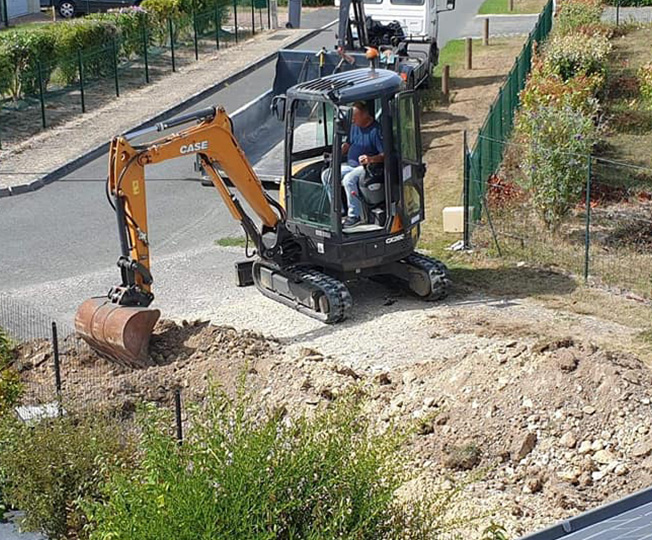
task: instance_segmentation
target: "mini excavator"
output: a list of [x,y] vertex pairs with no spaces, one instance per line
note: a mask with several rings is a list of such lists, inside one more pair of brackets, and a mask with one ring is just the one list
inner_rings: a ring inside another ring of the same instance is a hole
[[[284,170],[278,201],[267,193],[233,134],[232,122],[223,108],[210,108],[191,113],[136,133],[115,137],[110,144],[107,194],[117,218],[121,252],[118,263],[122,283],[111,288],[107,296],[89,299],[80,306],[75,318],[77,332],[99,353],[120,364],[132,367],[148,366],[148,342],[161,311],[149,307],[153,300],[146,202],[145,166],[195,153],[234,219],[241,223],[248,240],[256,247],[253,259],[236,264],[237,285],[255,285],[262,294],[328,324],[345,320],[353,304],[346,282],[361,277],[396,280],[418,296],[430,301],[445,298],[451,282],[445,265],[415,251],[424,215],[424,166],[422,162],[418,103],[415,91],[405,89],[405,81],[394,71],[369,68],[344,72],[295,85],[273,100],[272,113],[285,123]],[[341,184],[342,147],[351,129],[352,103],[363,102],[382,128],[385,161],[368,166],[359,188],[364,220],[348,229],[341,221],[347,207]],[[137,136],[169,129],[185,126],[146,145],[131,144]],[[248,215],[238,196],[245,200],[257,218]],[[329,169],[332,181],[324,182],[324,171]]]

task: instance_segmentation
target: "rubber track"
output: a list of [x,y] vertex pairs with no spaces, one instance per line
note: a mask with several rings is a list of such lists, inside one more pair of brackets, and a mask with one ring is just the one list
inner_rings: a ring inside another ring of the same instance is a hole
[[282,270],[293,275],[298,279],[308,282],[322,291],[327,298],[330,306],[330,310],[326,319],[319,318],[327,323],[336,323],[345,319],[349,314],[353,304],[353,299],[348,289],[345,284],[329,275],[310,267],[300,266],[295,266]]
[[[345,284],[329,275],[308,266],[298,265],[281,268],[270,267],[276,272],[295,282],[302,282],[320,292],[327,298],[330,308],[327,315],[301,303],[295,299],[287,297],[275,291],[263,287],[254,279],[257,288],[265,296],[292,308],[304,314],[328,324],[340,322],[348,316],[353,304],[352,296]],[[259,261],[259,264],[267,266],[265,262]]]
[[442,300],[448,296],[452,284],[448,270],[444,263],[422,254],[414,252],[404,259],[404,262],[410,266],[414,267],[427,273],[431,284],[431,291],[429,295],[422,298],[431,301]]

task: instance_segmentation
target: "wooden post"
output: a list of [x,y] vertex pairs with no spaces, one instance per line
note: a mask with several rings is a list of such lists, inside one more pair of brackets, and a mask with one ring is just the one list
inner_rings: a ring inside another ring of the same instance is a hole
[[484,20],[483,33],[483,45],[488,47],[489,43],[489,18],[485,18]]
[[450,65],[446,64],[443,68],[442,75],[442,81],[441,85],[442,94],[447,97],[449,94],[449,87],[450,69]]
[[514,0],[508,0],[508,10],[509,12],[513,12],[514,10]]
[[52,6],[51,7],[51,17],[53,22],[56,22],[56,9],[54,5]]
[[472,70],[472,38],[468,37],[467,37],[465,41],[466,41],[466,59],[465,66],[466,70]]

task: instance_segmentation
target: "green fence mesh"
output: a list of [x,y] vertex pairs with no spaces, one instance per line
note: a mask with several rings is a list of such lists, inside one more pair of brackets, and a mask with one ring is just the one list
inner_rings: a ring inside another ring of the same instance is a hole
[[492,105],[468,158],[465,174],[465,184],[468,191],[467,203],[472,210],[470,217],[473,221],[478,221],[481,216],[483,201],[486,195],[487,181],[497,170],[502,160],[504,147],[502,141],[508,139],[512,130],[515,112],[519,105],[519,93],[524,88],[527,77],[530,72],[534,47],[546,39],[552,27],[553,1],[549,0],[540,15],[524,46]]

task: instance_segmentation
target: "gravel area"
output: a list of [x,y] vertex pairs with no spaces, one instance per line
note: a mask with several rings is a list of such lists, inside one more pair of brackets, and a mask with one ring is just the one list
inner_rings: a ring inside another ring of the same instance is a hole
[[[0,189],[25,183],[39,178],[92,149],[106,142],[115,134],[122,133],[167,109],[184,102],[191,96],[229,77],[267,55],[288,45],[312,30],[280,30],[257,35],[246,42],[215,53],[166,76],[159,81],[135,90],[129,91],[102,107],[77,116],[67,122],[42,132],[22,143],[0,151],[0,185]],[[261,88],[261,94],[267,88]]]

